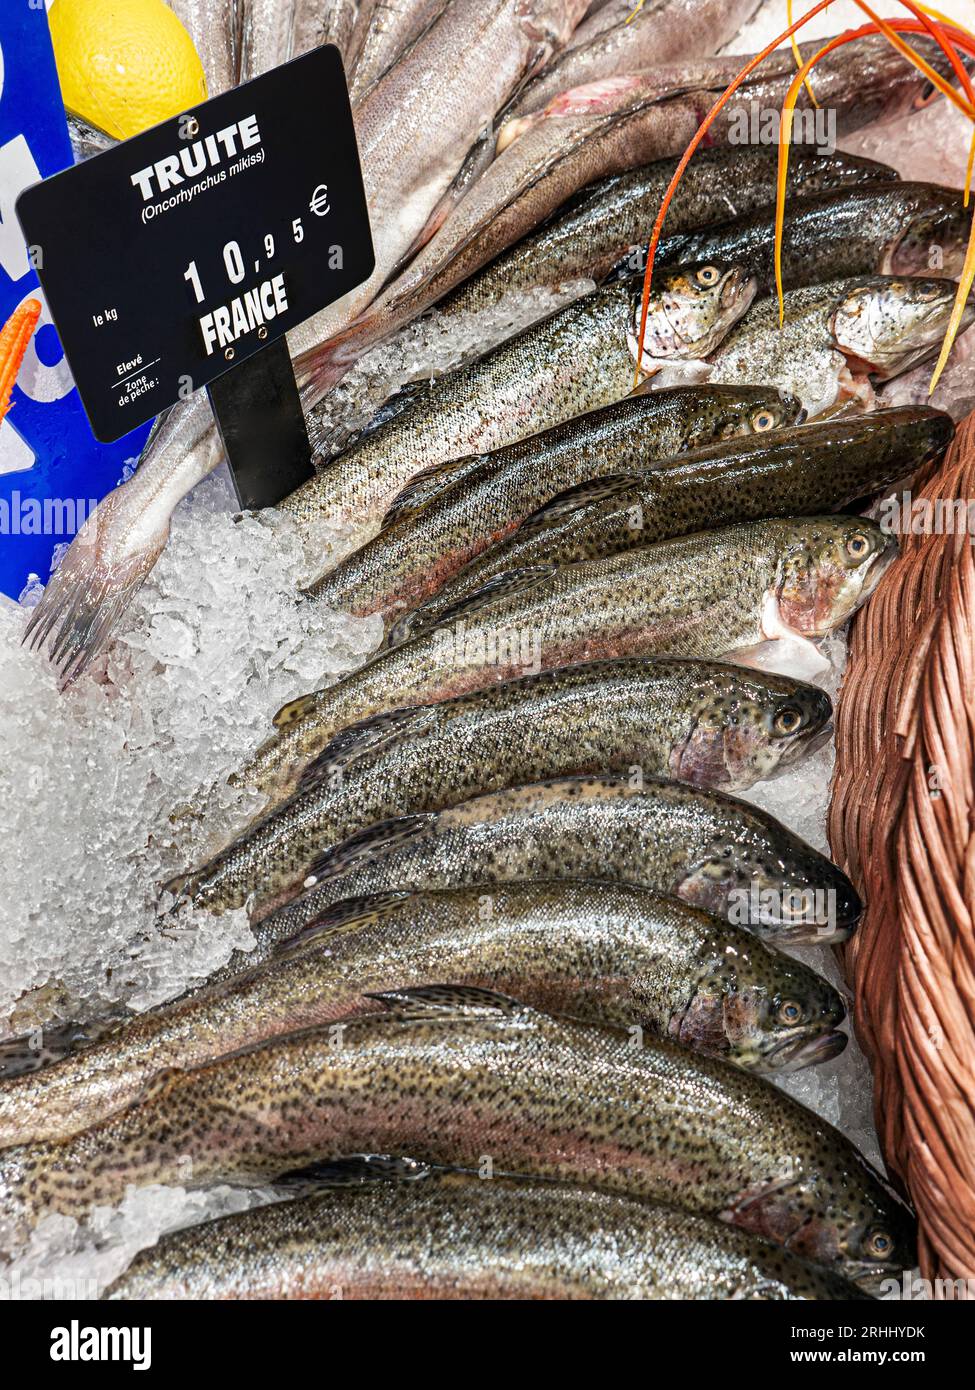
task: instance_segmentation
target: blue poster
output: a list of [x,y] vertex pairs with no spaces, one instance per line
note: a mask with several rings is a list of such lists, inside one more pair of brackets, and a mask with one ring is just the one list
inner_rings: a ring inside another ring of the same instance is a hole
[[43,0],[4,0],[0,7],[0,326],[25,299],[36,297],[44,309],[14,390],[11,409],[0,427],[0,591],[15,599],[30,598],[47,579],[70,540],[97,502],[127,476],[136,462],[148,432],[145,426],[112,445],[99,444],[93,437],[33,268],[36,252],[26,247],[15,213],[15,200],[24,188],[69,166],[73,162]]

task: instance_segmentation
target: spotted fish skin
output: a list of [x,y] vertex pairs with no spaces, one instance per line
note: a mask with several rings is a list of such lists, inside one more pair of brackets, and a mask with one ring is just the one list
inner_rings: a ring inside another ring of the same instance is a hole
[[[699,533],[580,564],[520,571],[496,587],[471,596],[434,627],[382,652],[335,685],[292,702],[274,717],[278,732],[256,755],[243,777],[264,786],[320,754],[339,730],[363,719],[408,704],[430,703],[530,673],[600,659],[654,655],[719,658],[785,633],[821,634],[842,623],[870,593],[896,551],[896,541],[866,519],[837,516],[762,520]],[[852,560],[848,546],[853,537],[866,546],[863,559]]]
[[[633,390],[634,360],[630,342],[635,285],[623,281],[587,296],[505,343],[477,361],[440,379],[397,415],[378,426],[280,504],[300,528],[325,520],[351,525],[364,536],[375,533],[389,504],[420,470],[512,443],[567,420],[623,399]],[[649,314],[651,341],[658,358],[695,359],[710,352],[745,312],[754,297],[754,283],[734,266],[722,265],[715,280],[699,283],[693,265],[668,271],[654,287]]]
[[247,904],[256,916],[300,893],[305,878],[326,849],[368,825],[396,814],[440,809],[489,791],[573,773],[627,772],[638,766],[644,774],[680,777],[696,785],[740,789],[794,761],[822,734],[832,716],[829,697],[812,685],[717,663],[637,659],[586,664],[532,676],[434,705],[395,712],[346,732],[309,767],[293,769],[293,794],[178,887],[198,906],[217,912]]
[[0,1147],[68,1137],[135,1102],[151,1078],[172,1067],[190,1068],[277,1035],[320,1026],[373,1007],[365,995],[429,984],[441,978],[516,995],[535,1007],[621,1028],[640,1027],[756,1071],[790,1071],[837,1056],[847,1037],[836,1029],[845,1013],[837,991],[805,965],[760,943],[751,933],[684,904],[629,885],[560,882],[499,885],[458,890],[388,893],[340,904],[322,922],[267,963],[128,1020],[85,1049],[26,1076],[0,1083]]
[[29,1145],[0,1153],[0,1214],[30,1228],[51,1212],[74,1216],[121,1199],[129,1186],[171,1182],[197,1189],[218,1182],[261,1184],[325,1160],[362,1152],[407,1155],[420,1161],[479,1171],[489,1158],[495,1171],[581,1182],[611,1193],[677,1203],[695,1214],[715,1216],[867,1283],[910,1266],[915,1258],[912,1217],[842,1134],[762,1079],[668,1042],[548,1017],[497,996],[445,987],[406,998],[396,1010],[282,1038],[187,1072],[166,1073],[138,1105],[61,1143]]
[[608,483],[603,495],[582,489],[543,507],[505,539],[480,554],[414,612],[394,624],[394,636],[412,635],[438,620],[440,614],[499,575],[530,566],[571,564],[601,558],[711,526],[795,513],[815,513],[868,497],[940,457],[954,436],[951,418],[941,411],[923,406],[889,408],[822,421],[689,451],[682,458]]
[[861,1300],[871,1297],[840,1276],[724,1224],[657,1205],[559,1184],[453,1174],[408,1182],[342,1188],[229,1216],[168,1236],[140,1256],[105,1293],[107,1300],[371,1299],[511,1299],[614,1300],[618,1299]]
[[[820,284],[843,277],[898,274],[955,277],[961,272],[968,235],[968,219],[960,190],[921,183],[896,182],[850,188],[823,196],[802,198],[787,208],[782,235],[782,272],[784,289]],[[659,265],[714,259],[735,260],[757,278],[762,295],[775,292],[774,264],[775,220],[771,209],[764,209],[745,218],[663,239],[658,251]],[[936,272],[929,266],[932,246],[938,246],[941,261]]]
[[751,928],[766,941],[829,942],[847,938],[862,912],[860,901],[843,872],[768,815],[735,798],[680,783],[635,777],[568,777],[480,796],[443,811],[395,818],[368,828],[324,855],[314,867],[314,883],[304,894],[253,925],[257,945],[248,953],[239,952],[209,978],[215,982],[272,957],[281,943],[294,937],[344,899],[391,890],[460,887],[528,879],[595,880],[632,883],[680,899]]
[[[724,388],[686,387],[642,394],[577,418],[502,449],[445,465],[415,480],[385,519],[381,533],[310,587],[313,598],[362,617],[379,611],[387,622],[438,589],[481,550],[506,536],[525,518],[559,492],[601,476],[647,469],[680,453],[732,437],[747,436],[795,423],[802,414],[798,402],[761,387],[739,392]],[[403,500],[407,502],[404,516],[397,515]]]
[[[784,297],[784,320],[780,327],[778,303],[774,297],[759,300],[708,360],[708,382],[774,385],[799,397],[811,417],[855,400],[868,407],[875,403],[872,383],[887,381],[936,353],[946,330],[956,291],[954,281],[927,277],[862,276],[788,290]],[[975,308],[969,303],[962,312],[962,329],[973,321]]]
[[[556,289],[570,282],[591,279],[599,282],[634,248],[642,249],[678,161],[670,158],[595,182],[567,202],[563,210],[460,285],[437,305],[438,322],[454,323],[486,313],[515,294],[542,286]],[[698,151],[686,170],[667,210],[667,235],[687,232],[711,224],[749,216],[774,203],[778,162],[776,149],[735,146]],[[839,152],[824,158],[796,150],[790,153],[788,201],[867,183],[896,181],[896,172],[885,165]]]

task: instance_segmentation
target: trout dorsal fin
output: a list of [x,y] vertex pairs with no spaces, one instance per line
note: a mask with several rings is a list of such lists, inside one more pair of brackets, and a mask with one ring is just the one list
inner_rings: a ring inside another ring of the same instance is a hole
[[397,1183],[422,1181],[441,1171],[430,1164],[404,1156],[365,1153],[316,1162],[299,1169],[291,1170],[274,1180],[273,1186],[286,1188],[291,1195],[296,1190],[307,1192],[339,1187],[364,1186],[379,1183]]
[[305,883],[308,888],[313,887],[319,880],[332,878],[377,859],[416,838],[436,823],[437,813],[431,812],[389,818],[356,832],[344,841],[326,851],[311,864]]
[[278,729],[284,729],[301,720],[314,710],[323,692],[316,691],[298,697],[282,706],[273,717],[272,724]]
[[613,474],[587,480],[557,494],[527,517],[513,534],[515,538],[543,531],[568,515],[594,504],[632,492],[639,487],[643,479],[637,474]]
[[359,756],[385,748],[405,735],[418,736],[427,730],[436,720],[435,708],[428,706],[409,706],[398,709],[381,712],[339,731],[322,751],[302,771],[297,788],[298,795],[322,783],[334,770],[346,770]]
[[479,1017],[511,1018],[525,1013],[525,1007],[509,996],[476,986],[443,984],[433,984],[387,991],[365,993],[364,997],[379,1002],[385,1009],[393,1011],[401,1018],[425,1019],[469,1015]]
[[482,461],[484,455],[472,455],[428,466],[417,472],[395,498],[383,516],[381,526],[383,530],[420,511],[443,487],[474,470]]
[[275,963],[284,958],[301,955],[310,949],[322,938],[348,930],[352,931],[390,915],[400,906],[416,896],[410,889],[348,898],[340,901],[315,918],[313,923],[281,943],[274,953]]
[[448,625],[475,613],[495,599],[528,590],[534,584],[548,577],[556,571],[557,566],[541,564],[521,567],[493,576],[479,587],[442,608],[437,608],[437,595],[393,624],[388,633],[381,650],[401,645],[411,639],[428,633],[434,629]]

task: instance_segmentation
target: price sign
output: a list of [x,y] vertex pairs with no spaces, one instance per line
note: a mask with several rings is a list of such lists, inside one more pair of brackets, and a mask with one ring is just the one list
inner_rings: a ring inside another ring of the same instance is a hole
[[267,347],[296,325],[367,280],[374,267],[369,221],[345,77],[338,49],[326,45],[28,189],[18,198],[17,211],[95,436],[109,443]]

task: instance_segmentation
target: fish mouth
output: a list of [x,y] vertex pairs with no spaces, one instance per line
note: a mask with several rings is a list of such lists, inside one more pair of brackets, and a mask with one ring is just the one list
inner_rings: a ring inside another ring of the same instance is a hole
[[794,770],[797,762],[803,761],[830,744],[834,730],[833,718],[829,718],[826,723],[813,733],[797,736],[790,747],[782,754],[774,768],[763,774],[763,780],[774,780]]
[[841,1054],[848,1044],[848,1035],[839,1029],[810,1035],[806,1033],[785,1038],[767,1053],[762,1060],[760,1069],[782,1073],[791,1073],[832,1060]]

